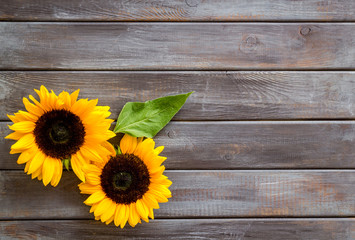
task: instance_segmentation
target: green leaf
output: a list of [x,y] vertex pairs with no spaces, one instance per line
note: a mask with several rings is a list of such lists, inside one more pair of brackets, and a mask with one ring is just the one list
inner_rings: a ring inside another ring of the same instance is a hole
[[121,112],[117,120],[117,123],[114,129],[114,133],[126,133],[132,136],[137,137],[146,137],[153,138],[173,117],[181,108],[183,106],[187,99],[193,92],[189,93],[164,97],[142,103],[143,102],[130,102],[126,103]]
[[68,172],[69,170],[70,164],[70,160],[68,157],[67,159],[63,159],[62,162],[65,167]]

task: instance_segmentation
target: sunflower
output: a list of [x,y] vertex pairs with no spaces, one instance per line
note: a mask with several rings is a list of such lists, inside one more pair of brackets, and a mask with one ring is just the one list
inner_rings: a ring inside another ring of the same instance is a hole
[[37,101],[31,94],[28,98],[34,102],[32,104],[27,98],[23,98],[23,102],[27,111],[19,111],[13,115],[8,115],[14,124],[8,127],[14,132],[5,137],[9,139],[17,140],[17,142],[11,146],[11,154],[21,153],[17,161],[18,164],[26,164],[24,171],[32,175],[32,179],[35,178],[41,179],[46,187],[50,182],[52,186],[56,186],[59,182],[61,178],[63,167],[63,162],[70,162],[74,172],[81,181],[86,181],[82,169],[83,164],[87,164],[91,161],[101,161],[102,157],[115,152],[113,146],[106,141],[116,135],[109,128],[113,120],[107,118],[110,114],[108,106],[102,107],[96,106],[98,100],[81,99],[77,101],[79,89],[71,94],[64,91],[57,96],[53,91],[49,92],[44,86],[40,86],[40,90],[34,90],[39,95],[40,101]]
[[152,139],[135,138],[125,134],[120,143],[120,147],[122,154],[108,156],[102,162],[98,162],[94,164],[87,165],[83,168],[87,182],[78,184],[82,194],[92,194],[83,202],[87,205],[91,206],[90,213],[93,212],[96,220],[100,220],[108,224],[114,221],[114,224],[123,228],[127,222],[133,227],[138,223],[141,223],[141,219],[148,222],[148,218],[154,219],[153,209],[159,209],[159,203],[166,202],[171,197],[171,193],[168,187],[173,183],[162,174],[166,167],[160,165],[167,159],[159,155],[164,148],[163,145],[154,149],[155,143]]

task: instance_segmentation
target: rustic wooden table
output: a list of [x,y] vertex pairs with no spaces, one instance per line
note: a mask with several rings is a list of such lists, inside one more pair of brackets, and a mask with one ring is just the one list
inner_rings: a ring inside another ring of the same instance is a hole
[[[117,238],[162,239],[355,239],[355,71],[355,2],[351,0],[277,0],[161,0],[149,1],[79,0],[43,1],[0,0],[0,149],[2,157],[0,163],[0,239],[26,238],[33,239],[110,239]],[[122,229],[93,220],[88,207],[82,203],[87,196],[80,195],[77,186],[79,182],[72,172],[64,172],[62,181],[57,188],[45,187],[22,172],[23,166],[16,165],[16,156],[8,154],[12,141],[2,138],[9,134],[7,114],[23,108],[21,98],[31,93],[42,84],[55,91],[81,89],[80,97],[99,98],[100,105],[111,105],[114,119],[126,101],[143,101],[166,95],[195,91],[175,118],[156,138],[157,145],[165,145],[167,175],[174,182],[171,187],[173,198],[155,211],[157,220]]]

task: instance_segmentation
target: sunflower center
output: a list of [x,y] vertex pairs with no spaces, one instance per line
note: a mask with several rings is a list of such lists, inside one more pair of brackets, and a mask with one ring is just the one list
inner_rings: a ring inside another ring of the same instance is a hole
[[70,132],[67,126],[62,122],[57,122],[52,125],[52,128],[50,132],[49,131],[49,135],[51,139],[54,143],[61,144],[67,143],[70,139]]
[[124,190],[123,191],[128,189],[132,183],[132,175],[130,173],[126,172],[119,172],[113,176],[113,185],[116,189],[120,190]]
[[110,158],[108,162],[104,167],[100,176],[101,180],[101,185],[104,191],[108,197],[117,203],[122,204],[129,204],[138,200],[142,198],[144,194],[148,191],[150,183],[150,179],[149,172],[146,166],[142,160],[133,154],[121,154]]
[[84,125],[78,116],[67,110],[61,109],[63,110],[53,110],[45,113],[37,120],[35,129],[34,130],[34,134],[36,143],[39,149],[48,156],[58,159],[64,159],[69,157],[77,152],[84,143],[85,131]]

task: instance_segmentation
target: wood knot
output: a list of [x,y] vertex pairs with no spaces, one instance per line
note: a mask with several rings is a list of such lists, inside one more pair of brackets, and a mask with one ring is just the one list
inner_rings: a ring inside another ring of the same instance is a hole
[[168,137],[172,139],[176,137],[176,132],[174,130],[170,130],[170,132],[169,130],[167,134],[168,136]]
[[233,160],[233,155],[231,154],[226,154],[223,156],[224,160],[230,161]]
[[248,47],[252,47],[256,45],[257,43],[257,38],[254,36],[248,36],[246,40],[246,44]]
[[242,39],[242,42],[240,46],[240,50],[245,53],[250,53],[256,51],[259,43],[259,41],[257,37],[253,35],[244,35]]
[[199,5],[200,1],[201,0],[185,0],[186,5],[188,5],[190,7],[197,7]]
[[300,34],[304,36],[308,35],[311,31],[311,28],[309,27],[302,27],[300,30]]

